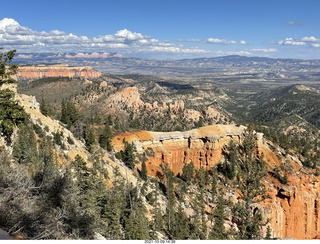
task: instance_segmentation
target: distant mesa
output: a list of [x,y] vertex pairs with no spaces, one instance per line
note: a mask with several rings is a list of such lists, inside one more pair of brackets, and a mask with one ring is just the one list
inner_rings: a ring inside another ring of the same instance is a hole
[[17,75],[17,79],[22,80],[37,79],[49,77],[64,77],[73,78],[78,77],[87,79],[98,78],[101,76],[101,72],[97,71],[89,66],[78,66],[72,67],[65,64],[59,64],[49,65],[43,64],[39,64],[35,66],[23,66],[19,67]]

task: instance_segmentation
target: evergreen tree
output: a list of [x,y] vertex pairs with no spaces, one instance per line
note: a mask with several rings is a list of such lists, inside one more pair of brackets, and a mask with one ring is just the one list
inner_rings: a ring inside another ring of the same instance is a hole
[[205,205],[204,204],[204,190],[200,188],[198,188],[198,192],[196,192],[194,197],[193,200],[193,206],[195,214],[192,218],[191,229],[191,234],[192,232],[190,239],[198,240],[202,240],[206,239],[207,233],[206,222],[206,218],[204,210]]
[[20,128],[18,132],[18,136],[13,146],[13,156],[18,163],[23,164],[31,163],[34,164],[37,162],[38,158],[38,152],[35,137],[35,135],[33,131],[30,127],[25,125]]
[[113,174],[114,176],[113,185],[109,192],[107,200],[107,204],[105,204],[105,208],[102,216],[105,220],[107,222],[106,233],[107,238],[118,240],[125,238],[123,234],[124,231],[120,221],[121,221],[122,212],[125,206],[125,197],[124,193],[125,191],[123,178],[122,178],[120,173],[119,168],[115,168]]
[[240,223],[238,227],[239,228],[238,239],[261,239],[260,230],[261,226],[263,225],[260,211],[251,212],[251,204],[261,201],[265,198],[265,187],[261,181],[266,177],[266,164],[256,153],[256,140],[255,133],[252,126],[249,126],[245,133],[244,141],[239,146],[239,158],[237,158],[238,167],[237,176],[237,183],[240,195],[243,201],[236,204],[233,210],[234,214],[239,220]]
[[65,102],[63,101],[62,100],[61,107],[61,117],[60,121],[65,124],[67,124],[68,129],[69,128],[73,125],[74,125],[77,120],[79,119],[79,114],[80,116],[79,110],[76,108],[74,103],[70,101]]
[[152,226],[153,234],[152,239],[158,239],[157,235],[156,237],[156,232],[159,231],[163,230],[164,224],[163,218],[160,206],[159,199],[159,190],[158,183],[155,184],[155,189],[154,194],[156,199],[155,200],[155,205],[153,211],[153,215]]
[[36,165],[36,171],[35,180],[36,182],[44,187],[46,187],[52,183],[58,172],[57,164],[54,159],[53,152],[52,144],[51,141],[44,141],[46,140],[40,142],[39,149],[39,160]]
[[45,102],[43,96],[42,96],[40,104],[40,110],[43,115],[48,116],[49,114],[49,110],[46,103]]
[[167,200],[166,217],[167,232],[170,238],[174,238],[174,226],[176,225],[175,216],[175,204],[176,202],[174,190],[174,181],[175,181],[174,177],[174,173],[169,169],[167,164],[165,164],[160,166],[166,178],[166,193],[168,201]]
[[24,108],[19,105],[18,104],[14,99],[14,93],[8,89],[4,90],[0,89],[0,135],[3,136],[8,144],[11,144],[11,137],[16,126],[19,126],[25,123],[29,120],[29,115],[25,112]]
[[224,211],[225,207],[225,202],[222,196],[220,195],[216,204],[216,208],[214,212],[214,224],[211,231],[209,235],[209,239],[212,240],[223,240],[227,237],[225,232],[224,221],[225,215]]
[[[14,57],[16,52],[16,50],[15,49],[7,52],[0,52],[0,87],[2,84],[9,83],[16,83],[16,80],[11,77],[15,74],[16,74],[18,67],[16,64],[10,64]],[[0,50],[2,49],[4,48],[0,48]]]
[[132,143],[125,142],[125,146],[124,150],[122,154],[122,159],[126,166],[132,169],[135,167],[135,161],[134,163],[135,157],[134,152],[136,151],[135,147],[132,141]]
[[112,150],[112,142],[111,144],[112,136],[112,132],[110,127],[109,124],[106,124],[102,133],[99,138],[99,143],[101,147],[110,151]]
[[125,225],[126,239],[131,239],[140,240],[149,239],[149,232],[148,221],[145,215],[146,214],[146,210],[142,201],[141,194],[142,193],[138,182],[137,187],[132,188],[131,184],[128,185],[127,190],[128,191],[127,198],[127,207],[128,211],[123,215],[127,216],[125,219]]
[[190,183],[193,178],[194,174],[195,171],[193,162],[192,161],[188,164],[185,164],[182,169],[182,173],[181,178],[188,183]]
[[147,181],[148,177],[148,174],[146,166],[145,161],[143,161],[141,166],[140,177],[145,181]]
[[173,235],[174,239],[179,240],[187,240],[190,236],[190,232],[189,221],[187,217],[185,212],[182,207],[181,202],[179,204],[177,213],[175,215],[175,219],[179,221],[178,222],[174,227],[173,225]]
[[16,74],[18,66],[15,64],[10,64],[15,54],[16,50],[12,50],[7,52],[0,52],[0,136],[4,136],[7,144],[11,144],[11,137],[13,133],[15,126],[19,126],[24,123],[29,119],[29,115],[25,111],[14,99],[14,92],[8,89],[2,89],[1,86],[7,83],[16,83],[16,80],[11,77]]
[[94,145],[96,141],[95,135],[93,129],[89,129],[89,131],[88,135],[86,139],[86,145],[89,150],[91,150],[92,145]]

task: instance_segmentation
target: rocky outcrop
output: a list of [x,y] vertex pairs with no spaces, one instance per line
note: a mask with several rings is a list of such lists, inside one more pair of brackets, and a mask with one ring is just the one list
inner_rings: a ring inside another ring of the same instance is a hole
[[[78,154],[85,159],[90,167],[92,166],[92,156],[85,146],[84,142],[74,137],[73,133],[66,128],[61,122],[44,115],[40,112],[39,105],[35,97],[17,93],[17,84],[3,84],[0,89],[9,89],[15,93],[15,99],[19,105],[23,106],[25,110],[30,116],[30,121],[34,124],[40,126],[46,137],[52,138],[54,133],[60,132],[63,136],[61,138],[64,145],[64,148],[54,145],[55,156],[57,161],[62,165],[67,165],[74,160],[77,154]],[[136,185],[137,179],[133,172],[126,167],[125,167],[123,163],[112,156],[106,151],[101,151],[100,149],[99,154],[104,162],[105,163],[104,167],[107,169],[110,181],[106,182],[109,186],[113,179],[113,171],[116,166],[119,170],[120,174],[130,182]],[[4,138],[0,135],[0,155],[2,147],[11,154],[12,152],[12,145],[6,145]],[[68,141],[68,137],[74,141],[71,145]],[[16,130],[13,137],[15,137],[17,133],[17,128]],[[95,149],[99,151],[99,148]]]
[[[170,118],[176,118],[178,113],[182,112],[184,118],[188,121],[198,121],[202,116],[201,112],[190,108],[186,108],[184,100],[176,100],[174,101],[170,99],[162,101],[162,104],[155,101],[153,103],[145,102],[141,99],[141,95],[137,87],[133,86],[134,87],[127,87],[116,92],[106,99],[104,103],[108,106],[106,110],[109,110],[113,108],[117,108],[119,110],[123,110],[130,109],[130,111],[140,112],[140,110],[144,110],[156,114],[169,114]],[[223,121],[229,121],[226,117],[216,109],[210,106],[205,109],[206,117],[211,120],[213,124],[220,120]]]
[[154,102],[151,104],[147,102],[143,102],[141,99],[141,94],[139,93],[139,89],[136,87],[127,87],[118,92],[114,94],[108,99],[108,103],[112,103],[111,104],[110,106],[123,107],[128,107],[133,110],[137,110],[140,109],[145,108],[148,110],[152,110],[163,111],[167,110],[174,111],[176,112],[180,110],[184,110],[184,102],[182,101],[176,101],[173,103],[169,103],[168,105],[164,104],[160,105],[156,102]]
[[244,126],[228,125],[214,125],[183,132],[151,132],[143,131],[135,133],[127,133],[116,136],[113,140],[114,149],[119,150],[123,149],[123,139],[129,142],[134,142],[139,153],[141,153],[148,148],[153,150],[154,154],[146,163],[149,174],[154,176],[159,169],[162,163],[167,163],[172,171],[177,174],[182,172],[182,167],[192,161],[196,168],[203,167],[209,169],[219,163],[222,158],[222,148],[230,142],[230,140],[236,140],[238,141],[245,128]]
[[287,238],[302,239],[319,239],[320,233],[319,214],[320,216],[320,194],[319,196],[320,183],[319,178],[312,175],[301,173],[296,177],[291,177],[290,186],[277,185],[272,188],[269,188],[269,193],[270,199],[263,203],[266,208],[270,210],[266,216],[266,217],[270,219],[270,224],[273,230],[273,235],[283,239]]
[[66,77],[70,78],[79,77],[88,79],[93,78],[99,78],[101,75],[101,73],[93,69],[92,67],[88,66],[76,67],[72,67],[65,65],[51,65],[47,66],[23,66],[18,68],[17,79],[19,80],[23,80],[38,79],[48,77]]
[[[319,221],[320,211],[320,178],[303,168],[299,158],[291,155],[286,155],[282,149],[276,146],[271,142],[264,139],[262,134],[257,135],[258,150],[259,154],[264,156],[264,160],[268,165],[268,176],[265,183],[269,198],[264,201],[252,206],[253,210],[258,207],[262,212],[265,220],[269,220],[269,222],[263,229],[264,233],[270,225],[272,237],[284,239],[318,239],[320,236],[320,225]],[[156,176],[157,172],[161,172],[160,165],[167,162],[169,167],[175,174],[181,173],[184,165],[193,162],[196,168],[203,167],[209,169],[225,159],[222,152],[224,147],[232,140],[241,142],[243,133],[246,127],[233,125],[213,125],[183,132],[151,132],[145,131],[129,132],[116,136],[113,141],[114,148],[119,151],[123,149],[123,139],[136,145],[138,153],[142,153],[149,150],[154,152],[146,162],[147,169],[149,175]],[[288,185],[283,185],[272,175],[272,169],[280,165],[285,162],[288,162],[292,170],[288,177]]]

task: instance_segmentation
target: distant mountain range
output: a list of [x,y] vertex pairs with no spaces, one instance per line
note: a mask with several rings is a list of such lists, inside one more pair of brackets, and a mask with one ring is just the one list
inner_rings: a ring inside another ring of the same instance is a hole
[[279,59],[275,59],[262,57],[249,57],[234,55],[221,57],[175,60],[164,60],[144,59],[128,57],[124,57],[117,53],[24,53],[18,53],[15,58],[15,62],[19,64],[61,63],[64,63],[73,66],[90,66],[102,72],[108,72],[116,74],[128,74],[137,73],[155,75],[182,77],[215,77],[241,75],[242,77],[258,79],[261,78],[284,78],[288,77],[292,78],[303,77],[314,79],[320,78],[320,60]]

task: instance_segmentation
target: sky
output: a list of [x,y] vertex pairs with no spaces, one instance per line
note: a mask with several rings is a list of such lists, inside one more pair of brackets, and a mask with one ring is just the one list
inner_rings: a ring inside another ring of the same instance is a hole
[[102,0],[57,0],[53,1],[35,0],[2,1],[0,16],[0,46],[5,50],[16,49],[18,53],[43,52],[75,52],[79,53],[106,52],[117,52],[124,56],[161,59],[174,59],[208,57],[232,55],[255,56],[278,58],[320,59],[320,0],[314,0],[207,0],[120,0],[116,1]]

